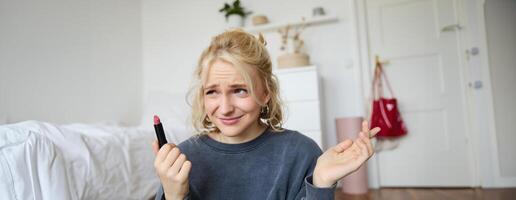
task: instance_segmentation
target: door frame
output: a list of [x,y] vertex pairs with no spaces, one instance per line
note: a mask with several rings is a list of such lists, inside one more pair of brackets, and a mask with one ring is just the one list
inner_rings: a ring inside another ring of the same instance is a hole
[[[473,180],[471,187],[500,187],[515,186],[516,179],[507,180],[500,176],[498,161],[494,113],[493,100],[488,60],[484,7],[485,0],[454,0],[459,21],[471,29],[461,30],[458,45],[458,50],[464,50],[468,47],[477,46],[485,52],[480,54],[480,58],[477,64],[482,72],[480,77],[484,84],[484,88],[479,92],[470,88],[466,87],[473,79],[470,74],[472,70],[468,68],[473,64],[467,62],[465,54],[459,54],[461,83],[464,87],[463,94],[465,100],[464,105],[464,112],[468,143]],[[372,78],[372,61],[371,57],[367,22],[366,3],[364,0],[351,0],[349,4],[351,17],[350,17],[352,28],[351,38],[353,42],[353,51],[354,67],[359,70],[358,75],[361,79],[365,118],[369,118],[370,91]],[[368,162],[369,183],[371,188],[380,188],[378,157],[374,156]],[[489,122],[487,123],[472,123],[474,122]],[[472,19],[468,21],[466,15]],[[479,141],[481,141],[490,141],[487,143]]]
[[474,140],[478,157],[479,174],[481,178],[481,187],[493,188],[516,187],[516,177],[503,177],[500,170],[498,150],[496,123],[494,105],[489,58],[486,23],[485,6],[485,0],[477,0],[473,1],[465,0],[460,0],[465,12],[470,12],[467,14],[471,20],[466,24],[477,31],[468,35],[470,41],[468,41],[471,47],[477,46],[483,52],[479,54],[480,58],[475,61],[477,63],[471,63],[471,65],[479,65],[479,73],[473,74],[474,78],[483,82],[484,87],[473,95],[476,101],[471,109],[476,109],[477,125]]

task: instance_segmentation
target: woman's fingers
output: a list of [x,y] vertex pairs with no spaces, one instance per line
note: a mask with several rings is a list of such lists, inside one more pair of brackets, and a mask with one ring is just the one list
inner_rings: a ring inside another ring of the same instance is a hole
[[370,138],[372,138],[376,136],[376,134],[380,132],[381,128],[377,127],[373,128],[374,129],[369,130],[369,125],[367,120],[364,120],[362,124],[362,131],[364,137],[366,137],[362,139],[364,142],[368,151],[368,154],[369,156],[373,154],[374,152],[374,151]]
[[350,147],[351,147],[353,143],[352,140],[346,139],[346,140],[338,144],[334,147],[334,150],[339,153],[343,152],[344,151]]
[[178,147],[173,147],[168,154],[166,158],[163,162],[162,164],[168,168],[174,164],[178,158],[180,156],[181,152]]
[[368,150],[368,154],[371,155],[375,152],[374,151],[371,140],[369,137],[364,134],[362,134],[361,138],[364,142],[365,143]]
[[363,142],[365,145],[367,149],[367,153],[370,154],[372,154],[372,146],[371,141],[368,137],[366,133],[361,132],[359,135],[359,140],[363,141]]
[[[165,144],[157,153],[155,161],[155,167],[158,173],[163,175],[176,181],[184,181],[188,176],[189,172],[191,168],[191,162],[187,160],[186,155],[182,154],[179,148],[174,144]],[[155,140],[153,143],[153,149],[157,149],[157,143]]]
[[171,144],[165,144],[165,145],[161,147],[157,153],[155,160],[155,164],[158,164],[163,162],[166,158],[169,152],[173,147]]
[[373,128],[371,131],[370,129],[370,134],[369,138],[373,138],[376,134],[380,132],[381,128],[380,127],[377,127]]
[[169,172],[175,174],[173,175],[177,175],[178,174],[180,170],[183,165],[183,164],[186,160],[186,156],[184,154],[180,154],[172,165],[169,170]]
[[362,132],[367,133],[368,133],[369,129],[368,121],[366,120],[365,119],[362,123]]
[[373,138],[381,129],[378,127],[376,127],[370,130],[369,127],[368,121],[366,120],[365,119],[362,123],[362,132],[366,133],[367,134],[369,138]]
[[362,139],[359,139],[355,142],[359,148],[359,152],[361,156],[367,156],[367,158],[369,154],[368,149],[365,143]]
[[156,141],[155,139],[152,143],[152,149],[155,156],[156,156],[159,150],[159,147],[157,139]]
[[168,170],[167,172],[167,176],[175,181],[183,182],[183,181],[187,180],[189,172],[191,168],[191,162],[187,160],[186,156],[183,154],[181,154],[174,163]]
[[191,169],[191,162],[187,160],[187,161],[184,162],[177,176],[178,176],[178,179],[182,180],[186,180],[188,177],[189,173]]

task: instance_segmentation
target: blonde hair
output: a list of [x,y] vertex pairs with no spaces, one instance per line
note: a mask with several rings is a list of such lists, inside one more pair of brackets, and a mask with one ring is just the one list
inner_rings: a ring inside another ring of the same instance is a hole
[[[215,61],[220,60],[231,63],[243,77],[245,82],[248,86],[250,95],[262,108],[259,119],[259,123],[268,127],[277,132],[283,131],[282,127],[283,121],[282,109],[278,83],[276,76],[272,72],[271,59],[265,47],[266,43],[261,33],[258,38],[240,29],[234,29],[222,33],[212,38],[211,44],[204,50],[199,59],[198,64],[194,73],[194,83],[189,93],[192,99],[192,125],[198,133],[217,132],[220,130],[210,121],[204,107],[204,97],[203,86],[207,78],[207,73],[204,74]],[[256,96],[255,87],[251,77],[252,69],[256,70],[259,81],[263,82],[265,93],[271,99],[267,102],[260,102]]]

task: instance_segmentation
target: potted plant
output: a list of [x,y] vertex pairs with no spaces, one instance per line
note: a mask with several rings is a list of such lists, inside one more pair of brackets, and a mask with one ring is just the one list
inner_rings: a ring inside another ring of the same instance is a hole
[[227,3],[224,4],[224,7],[223,7],[218,11],[225,14],[226,21],[230,27],[242,27],[244,24],[244,18],[252,13],[253,12],[247,11],[246,11],[244,7],[241,6],[240,0],[235,0],[231,5]]

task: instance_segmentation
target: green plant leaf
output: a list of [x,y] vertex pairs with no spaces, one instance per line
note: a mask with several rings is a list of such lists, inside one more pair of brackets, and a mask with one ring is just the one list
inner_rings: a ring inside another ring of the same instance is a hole
[[242,8],[240,6],[240,2],[241,1],[237,0],[234,2],[233,3],[234,8]]
[[245,17],[251,14],[253,12],[247,12],[246,13],[245,8],[242,7],[240,3],[240,0],[236,0],[231,4],[233,5],[230,5],[227,3],[224,4],[224,7],[219,10],[219,12],[224,12],[225,14],[226,20],[231,15],[238,15],[242,17]]

